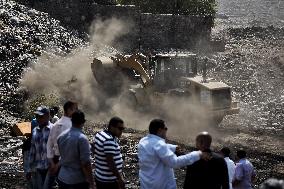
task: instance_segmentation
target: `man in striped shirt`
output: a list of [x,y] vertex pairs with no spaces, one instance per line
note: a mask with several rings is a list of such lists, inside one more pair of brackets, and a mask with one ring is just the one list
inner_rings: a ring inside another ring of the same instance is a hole
[[94,138],[93,147],[95,158],[95,177],[96,181],[97,189],[124,189],[125,187],[124,181],[122,175],[122,165],[123,163],[122,156],[118,142],[118,138],[122,135],[122,131],[124,130],[124,124],[123,120],[118,117],[114,117],[110,119],[107,129],[104,130],[97,133]]

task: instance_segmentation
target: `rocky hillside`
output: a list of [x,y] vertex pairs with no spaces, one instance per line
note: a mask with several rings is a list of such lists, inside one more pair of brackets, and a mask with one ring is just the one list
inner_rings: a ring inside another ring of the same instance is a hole
[[6,122],[10,123],[13,116],[18,118],[21,111],[21,100],[24,94],[17,93],[18,84],[22,74],[23,69],[32,61],[33,61],[39,56],[47,50],[55,54],[64,55],[71,51],[73,48],[83,44],[84,42],[81,35],[75,31],[62,27],[59,21],[53,19],[46,13],[40,12],[36,10],[28,8],[13,1],[5,1],[5,0],[0,3],[0,64],[0,126],[3,126]]

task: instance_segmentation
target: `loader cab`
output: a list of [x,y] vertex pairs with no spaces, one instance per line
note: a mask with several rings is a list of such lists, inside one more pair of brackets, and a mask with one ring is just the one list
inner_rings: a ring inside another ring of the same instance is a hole
[[151,58],[150,65],[151,71],[150,69],[151,78],[153,79],[153,83],[156,89],[160,91],[166,91],[170,89],[177,88],[178,86],[178,82],[181,77],[193,77],[197,75],[197,70],[196,55],[194,54],[178,54],[180,55],[172,54],[158,54]]

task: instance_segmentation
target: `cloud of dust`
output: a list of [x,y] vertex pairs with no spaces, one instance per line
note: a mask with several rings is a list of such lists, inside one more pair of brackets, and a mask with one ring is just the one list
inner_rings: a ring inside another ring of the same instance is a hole
[[[93,23],[90,29],[92,31],[90,43],[83,47],[76,49],[66,57],[57,56],[51,53],[47,50],[36,62],[32,63],[29,68],[25,71],[20,83],[21,87],[28,91],[31,99],[35,97],[39,94],[43,94],[47,95],[52,94],[58,94],[63,104],[68,99],[76,100],[89,116],[93,112],[98,112],[101,105],[110,103],[104,98],[104,94],[100,89],[93,76],[90,65],[94,57],[103,55],[108,56],[113,53],[116,53],[114,49],[110,47],[115,39],[125,34],[126,30],[125,29],[129,27],[128,24],[115,18],[104,21],[97,21]],[[96,119],[99,116],[95,116]]]
[[207,131],[215,136],[217,135],[215,128],[207,111],[197,103],[198,101],[194,95],[188,98],[178,97],[170,97],[166,98],[162,104],[162,108],[165,113],[165,119],[168,125],[168,135],[174,138],[192,142],[194,141],[197,134],[203,131]]
[[[39,94],[58,94],[61,100],[62,104],[68,99],[72,99],[78,102],[80,108],[87,114],[87,119],[95,121],[107,121],[113,115],[119,116],[125,120],[127,128],[128,127],[144,130],[147,130],[151,120],[155,118],[161,118],[165,120],[169,128],[168,135],[171,137],[181,138],[186,140],[195,138],[198,133],[205,130],[210,131],[206,119],[200,123],[200,119],[195,118],[202,114],[206,114],[197,106],[188,102],[188,99],[180,98],[166,98],[160,104],[161,106],[154,111],[150,110],[146,110],[134,111],[126,105],[121,103],[124,93],[118,97],[107,97],[106,94],[96,82],[92,72],[90,64],[92,63],[94,57],[103,56],[109,56],[117,51],[109,47],[118,38],[127,32],[130,26],[120,20],[114,18],[106,21],[98,21],[93,24],[91,28],[92,34],[90,44],[80,48],[76,49],[66,57],[61,57],[48,53],[42,55],[36,63],[31,64],[29,69],[26,70],[21,81],[21,86],[27,90],[32,98]],[[123,88],[127,89],[129,83],[125,82]]]

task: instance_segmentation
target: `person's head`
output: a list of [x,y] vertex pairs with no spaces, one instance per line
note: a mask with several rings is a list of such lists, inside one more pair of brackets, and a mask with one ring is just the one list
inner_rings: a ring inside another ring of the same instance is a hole
[[82,111],[78,110],[76,110],[72,115],[71,119],[72,123],[72,125],[73,127],[82,128],[85,122],[86,122],[84,113]]
[[117,138],[121,137],[122,133],[125,128],[124,126],[124,122],[121,118],[117,117],[112,117],[109,122],[108,127],[108,131],[114,136],[119,137]]
[[262,183],[259,189],[284,189],[284,180],[280,180],[272,178],[268,179]]
[[48,107],[46,106],[39,106],[34,113],[35,113],[36,119],[39,126],[40,127],[42,127],[47,126],[50,119],[50,112]]
[[78,110],[78,104],[76,102],[72,101],[68,101],[66,102],[65,102],[64,106],[63,104],[64,115],[68,117],[71,117],[73,113],[77,110]]
[[220,151],[223,156],[225,157],[229,157],[231,152],[229,148],[227,147],[223,147]]
[[52,117],[58,113],[59,109],[59,107],[55,106],[54,106],[50,108],[50,117]]
[[199,150],[204,151],[209,150],[211,145],[212,139],[211,135],[207,132],[201,132],[201,134],[200,132],[196,138],[196,146]]
[[247,155],[245,150],[238,150],[237,153],[237,158],[240,159],[246,158]]
[[159,136],[160,137],[165,139],[166,138],[167,130],[167,126],[166,128],[164,120],[160,119],[155,119],[151,121],[149,125],[149,133],[155,135]]

